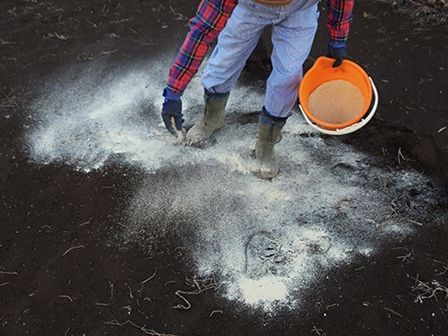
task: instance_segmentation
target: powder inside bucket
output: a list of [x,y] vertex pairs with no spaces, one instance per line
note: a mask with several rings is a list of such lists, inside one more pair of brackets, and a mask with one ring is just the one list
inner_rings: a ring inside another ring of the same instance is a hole
[[361,113],[364,107],[364,98],[360,89],[349,81],[343,80],[332,80],[321,85],[314,90],[309,97],[308,108],[312,115],[319,120],[327,123],[336,124],[344,123],[354,119],[354,118]]

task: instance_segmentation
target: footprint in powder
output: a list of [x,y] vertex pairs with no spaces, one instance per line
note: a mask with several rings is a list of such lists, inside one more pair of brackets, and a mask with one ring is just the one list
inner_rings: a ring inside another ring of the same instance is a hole
[[270,233],[262,231],[254,234],[249,239],[246,245],[246,269],[245,271],[248,276],[252,278],[258,278],[269,274],[278,275],[283,274],[287,272],[287,265],[290,260],[288,254],[280,240]]
[[331,171],[339,180],[347,182],[353,180],[357,177],[358,173],[357,169],[353,166],[349,164],[345,163],[337,163],[331,167]]
[[326,254],[329,250],[331,247],[331,238],[325,235],[323,235],[315,239],[310,239],[305,242],[305,245],[307,249],[307,253],[313,255],[322,254]]

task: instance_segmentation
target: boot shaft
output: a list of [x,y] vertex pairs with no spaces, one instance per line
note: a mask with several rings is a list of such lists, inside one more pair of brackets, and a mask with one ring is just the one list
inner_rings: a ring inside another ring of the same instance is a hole
[[225,110],[226,106],[230,93],[231,92],[223,93],[211,93],[205,90],[204,94],[205,108],[205,115],[209,114],[211,116],[216,115],[220,115],[225,114]]
[[264,110],[260,115],[257,140],[255,148],[255,154],[257,162],[257,169],[255,173],[259,178],[270,180],[278,175],[279,171],[279,167],[276,156],[274,147],[279,140],[281,135],[281,131],[286,122],[286,118],[277,118],[270,115]]
[[205,103],[205,108],[203,117],[189,130],[186,136],[187,143],[191,145],[198,145],[208,138],[217,130],[223,127],[225,123],[226,112],[225,111],[226,104],[230,93],[219,94],[212,93],[205,91],[204,97]]
[[279,140],[281,135],[281,131],[285,124],[287,118],[282,118],[274,117],[270,115],[263,109],[261,113],[259,118],[259,122],[257,142],[259,141],[263,143],[275,145]]

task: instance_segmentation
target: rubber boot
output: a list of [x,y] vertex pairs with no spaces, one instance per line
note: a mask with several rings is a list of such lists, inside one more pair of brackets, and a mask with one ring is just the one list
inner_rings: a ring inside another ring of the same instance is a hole
[[257,165],[255,173],[258,178],[270,180],[279,174],[279,167],[274,148],[275,144],[278,143],[281,138],[281,131],[286,122],[286,118],[279,118],[271,116],[264,110],[260,115],[259,120],[259,124],[257,140],[255,147],[256,166]]
[[223,127],[225,123],[226,114],[225,109],[230,92],[226,93],[210,93],[205,91],[204,97],[205,103],[205,110],[203,118],[194,125],[188,132],[186,136],[186,140],[187,144],[192,145],[198,144],[211,136],[213,132]]

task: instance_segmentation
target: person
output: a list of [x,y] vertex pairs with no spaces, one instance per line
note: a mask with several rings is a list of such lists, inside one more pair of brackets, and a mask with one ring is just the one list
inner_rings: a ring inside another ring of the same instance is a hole
[[[202,78],[204,88],[205,110],[203,117],[187,132],[187,143],[195,145],[208,138],[217,130],[224,126],[226,105],[230,92],[236,83],[248,58],[254,49],[265,26],[272,26],[272,35],[273,51],[271,57],[272,71],[267,81],[264,103],[259,119],[257,140],[255,146],[255,155],[257,162],[256,176],[265,179],[271,179],[278,175],[279,168],[274,149],[275,144],[279,141],[281,130],[285,124],[297,99],[297,90],[302,78],[302,66],[310,51],[317,27],[318,15],[317,0],[239,0],[239,1],[225,27],[219,35],[218,42],[210,58]],[[328,54],[335,59],[333,66],[338,67],[347,56],[346,43],[352,19],[354,0],[327,0],[327,26],[329,34]],[[168,129],[167,120],[175,119],[175,127],[178,131],[182,125],[182,113],[173,113],[167,109],[162,109],[162,116]]]

